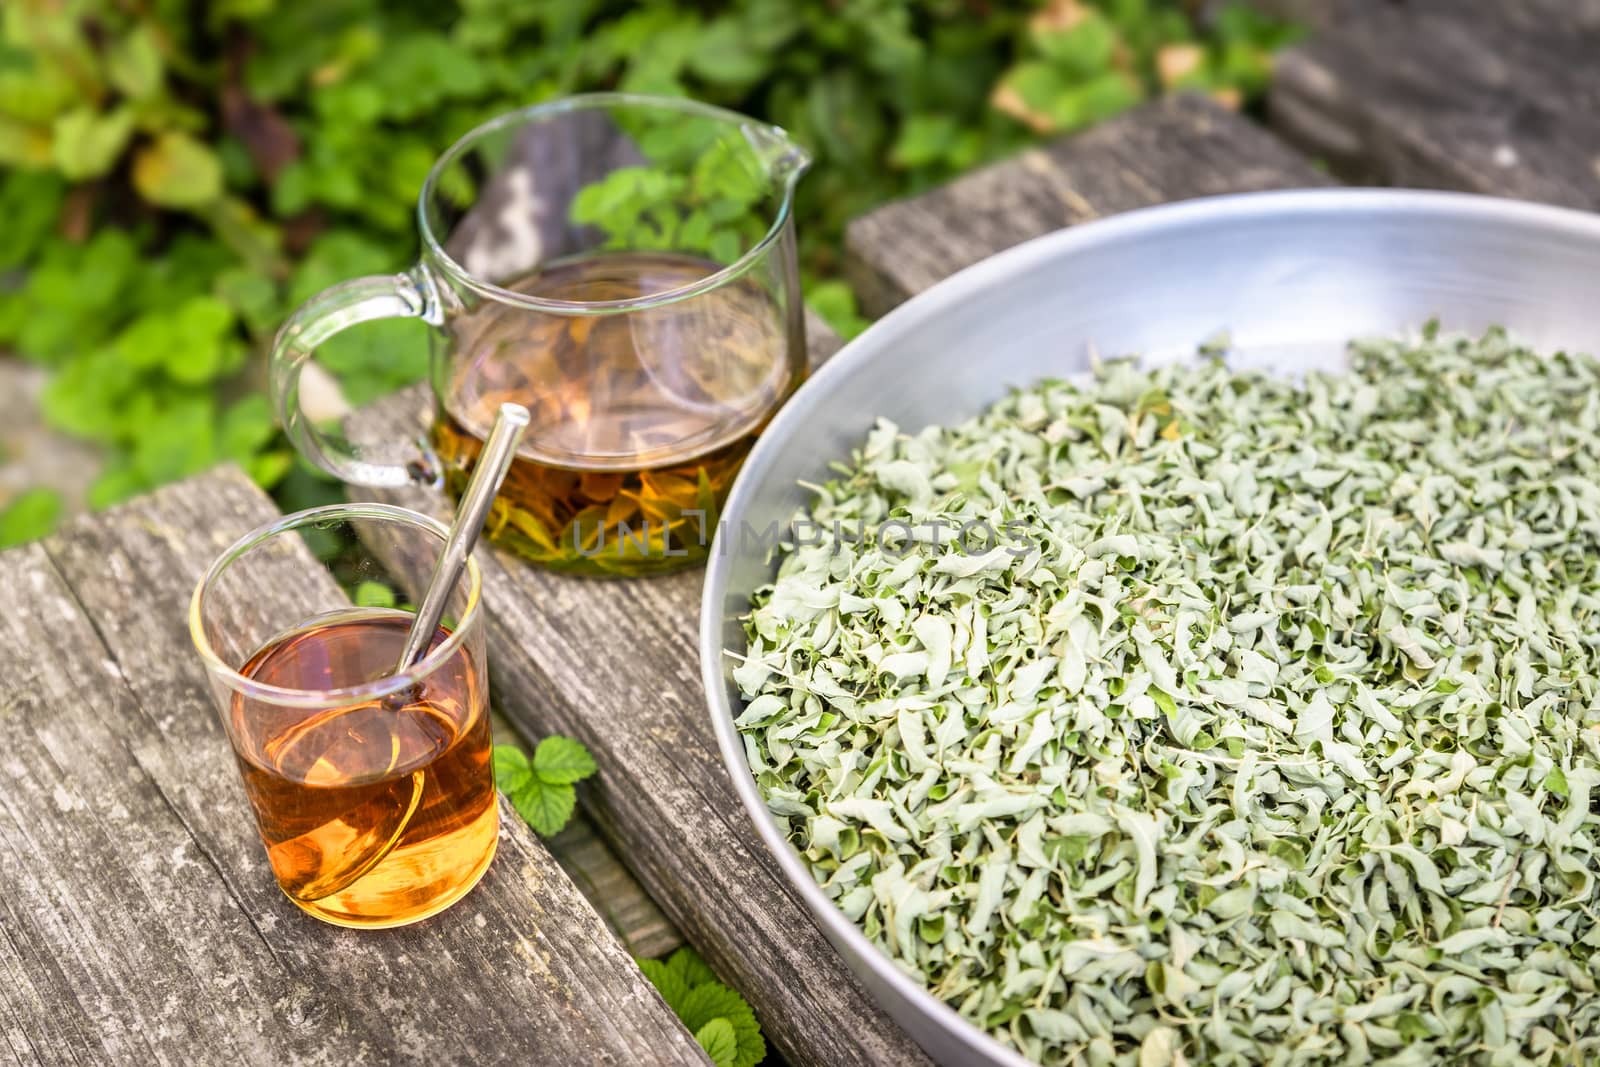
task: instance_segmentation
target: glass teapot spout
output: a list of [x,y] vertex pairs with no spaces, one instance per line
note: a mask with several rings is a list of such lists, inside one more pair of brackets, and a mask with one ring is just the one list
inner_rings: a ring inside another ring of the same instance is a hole
[[787,132],[777,126],[750,124],[743,126],[744,135],[760,162],[775,191],[780,191],[786,196],[792,193],[795,184],[811,165],[812,157],[806,150],[791,139]]

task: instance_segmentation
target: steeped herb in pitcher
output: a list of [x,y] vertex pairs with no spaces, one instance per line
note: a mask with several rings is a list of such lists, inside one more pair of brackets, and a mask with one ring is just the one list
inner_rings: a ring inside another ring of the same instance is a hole
[[[719,504],[762,425],[796,382],[793,354],[804,347],[778,304],[759,286],[736,280],[689,301],[640,312],[600,316],[540,315],[486,303],[449,326],[450,376],[438,406],[432,437],[452,495],[459,495],[499,404],[509,400],[529,406],[532,428],[499,494],[486,534],[531,560],[570,572],[619,575],[652,573],[704,560]],[[574,303],[626,301],[692,284],[721,270],[723,265],[699,257],[665,252],[603,252],[552,265],[504,287],[520,293]]]

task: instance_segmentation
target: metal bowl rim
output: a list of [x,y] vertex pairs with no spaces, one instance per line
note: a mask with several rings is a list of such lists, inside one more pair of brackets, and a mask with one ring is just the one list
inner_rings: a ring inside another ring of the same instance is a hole
[[[913,328],[929,310],[971,298],[1045,262],[1138,237],[1149,232],[1196,223],[1238,222],[1304,214],[1348,213],[1354,216],[1445,216],[1467,224],[1492,221],[1524,228],[1587,237],[1600,246],[1600,216],[1568,208],[1466,193],[1349,187],[1328,189],[1294,189],[1206,197],[1134,210],[1055,231],[1002,251],[961,270],[896,307],[834,355],[792,397],[765,428],[736,479],[722,512],[723,519],[741,513],[783,441],[799,429],[833,381],[848,376]],[[831,942],[847,942],[877,980],[917,1007],[944,1033],[989,1062],[1007,1067],[1037,1067],[1032,1061],[996,1040],[905,973],[825,896],[768,810],[750,769],[726,693],[723,666],[723,603],[731,559],[722,550],[723,529],[719,527],[709,558],[700,605],[699,647],[702,679],[718,747],[744,807],[766,847]]]

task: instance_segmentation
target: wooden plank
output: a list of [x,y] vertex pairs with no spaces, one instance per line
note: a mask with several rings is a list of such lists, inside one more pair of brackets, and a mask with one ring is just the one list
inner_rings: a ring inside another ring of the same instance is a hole
[[[452,909],[422,924],[394,931],[350,931],[327,926],[301,913],[281,895],[267,867],[199,661],[189,645],[184,611],[194,582],[213,556],[240,533],[273,516],[272,504],[236,471],[223,470],[72,524],[43,546],[1,557],[0,588],[29,592],[29,611],[9,615],[3,685],[8,751],[0,761],[0,974],[0,1031],[23,1062],[112,1061],[372,1062],[701,1063],[706,1059],[553,859],[505,804],[499,855],[481,885]],[[20,753],[9,744],[19,736],[32,747]]]
[[122,727],[142,714],[112,658],[41,545],[0,554],[0,585],[16,608],[0,615],[0,727],[7,741],[0,763],[0,1045],[20,1063],[174,1061],[203,1048],[229,1061],[263,1063],[278,1058],[314,1059],[318,1039],[307,1030],[284,1025],[284,1011],[311,1003],[309,992],[281,967],[244,908],[232,899],[161,789],[128,750]]
[[1328,179],[1264,130],[1201,96],[1184,95],[1153,102],[1087,131],[977,171],[917,197],[885,206],[851,222],[846,235],[847,269],[867,314],[879,315],[954,272],[999,251],[1048,232],[1105,215],[1178,199],[1276,188],[1326,185]]
[[1555,19],[1565,24],[1588,28],[1600,26],[1600,0],[1496,0],[1493,5],[1470,6],[1457,0],[1251,0],[1251,5],[1266,13],[1315,29],[1322,29],[1389,10],[1403,12],[1430,4],[1448,5],[1468,13],[1474,18],[1498,16],[1516,21]]
[[[700,572],[646,580],[593,581],[550,574],[497,552],[481,554],[490,620],[490,666],[500,709],[519,730],[534,738],[555,731],[578,737],[592,750],[600,770],[595,780],[579,786],[580,799],[603,833],[677,926],[723,977],[749,998],[772,1043],[796,1066],[927,1064],[923,1052],[872,1002],[805,912],[751,828],[720,760],[700,685],[696,644]],[[357,412],[348,431],[358,439],[422,428],[432,407],[425,388],[417,386]],[[445,499],[424,490],[385,492],[355,489],[354,496],[384,499],[442,516],[449,509]],[[808,351],[814,366],[838,347],[834,334],[808,322]]]
[[1305,151],[1325,159],[1339,174],[1356,181],[1491,193],[1590,209],[1600,208],[1600,68],[1593,59],[1600,50],[1600,6],[1587,0],[1518,0],[1501,4],[1463,4],[1449,0],[1421,0],[1401,6],[1377,5],[1339,19],[1278,58],[1268,102],[1273,126]]
[[1393,6],[1404,0],[1252,0],[1251,6],[1275,17],[1297,23],[1303,27],[1320,28],[1341,23],[1347,19],[1364,16],[1377,8]]
[[496,589],[491,638],[497,680],[520,692],[543,695],[524,705],[506,704],[507,716],[554,726],[589,743],[601,768],[598,781],[585,798],[600,825],[692,943],[699,947],[719,973],[751,999],[771,1038],[794,1064],[905,1064],[925,1062],[919,1049],[872,1003],[811,921],[756,836],[719,759],[699,678],[696,636],[700,575],[692,572],[654,580],[585,583],[503,560]]

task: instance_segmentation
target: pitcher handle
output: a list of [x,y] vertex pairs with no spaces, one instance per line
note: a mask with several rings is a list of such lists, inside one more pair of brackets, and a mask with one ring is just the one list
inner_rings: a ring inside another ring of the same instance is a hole
[[302,373],[321,344],[351,326],[383,318],[419,318],[437,325],[437,302],[431,282],[420,267],[407,273],[361,277],[332,286],[309,299],[293,313],[276,336],[270,358],[269,377],[273,404],[292,444],[309,461],[348,484],[379,488],[391,488],[418,484],[439,485],[441,466],[423,438],[413,442],[415,454],[402,462],[376,460],[339,433],[318,428],[302,409],[300,394]]

